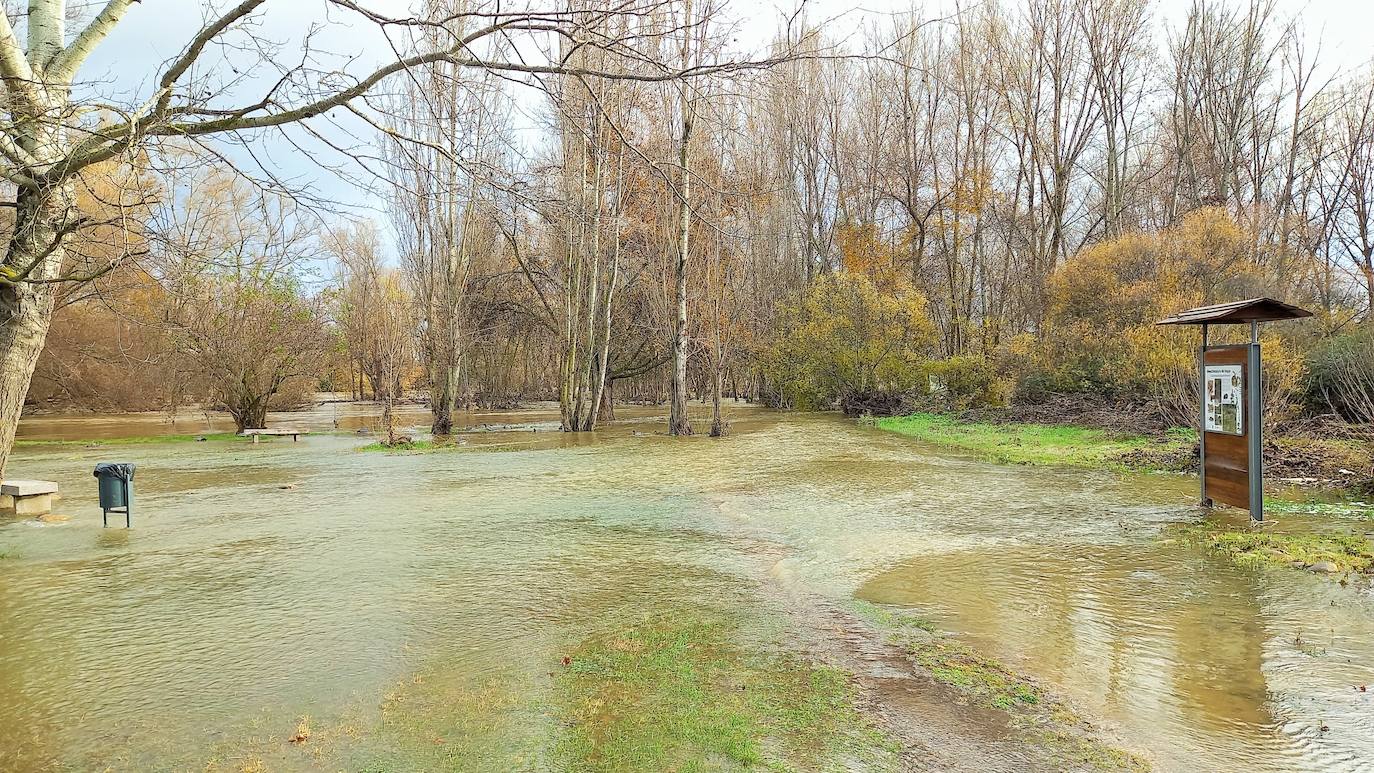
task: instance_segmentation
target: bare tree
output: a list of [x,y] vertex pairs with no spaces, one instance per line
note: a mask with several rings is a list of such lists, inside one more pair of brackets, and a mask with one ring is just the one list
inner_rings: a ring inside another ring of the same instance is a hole
[[[71,237],[86,225],[73,206],[72,183],[84,168],[113,159],[138,157],[169,137],[203,142],[217,135],[241,135],[308,122],[336,110],[360,111],[356,102],[386,80],[434,63],[519,76],[561,73],[596,75],[554,60],[528,61],[500,56],[514,36],[576,40],[581,45],[617,51],[638,61],[659,63],[657,54],[641,37],[609,38],[578,22],[573,11],[474,3],[437,17],[388,17],[351,0],[328,0],[328,7],[380,25],[384,31],[443,29],[442,44],[418,50],[368,72],[356,73],[318,66],[308,42],[297,66],[275,61],[274,50],[245,23],[270,0],[244,0],[210,16],[177,56],[146,77],[154,89],[139,102],[120,106],[118,98],[72,87],[86,58],[138,4],[132,0],[107,0],[72,37],[66,33],[67,19],[82,16],[65,0],[31,0],[21,35],[7,17],[0,17],[0,68],[9,116],[0,128],[0,176],[15,187],[13,229],[0,267],[0,471],[7,460],[30,378],[46,338],[58,285],[86,280],[110,266],[71,266],[66,250]],[[729,63],[687,69],[660,63],[631,75],[613,72],[601,75],[664,82],[765,63]],[[656,15],[665,0],[633,0],[597,11],[602,16],[642,18]],[[239,73],[258,71],[261,64],[281,72],[258,95],[233,104],[225,101],[255,83]],[[230,64],[211,65],[205,54],[223,46],[258,59],[226,72]],[[222,88],[229,81],[240,88]]]
[[156,217],[156,277],[166,294],[159,311],[169,330],[176,362],[191,383],[199,385],[203,401],[228,411],[239,430],[265,427],[267,410],[294,384],[296,394],[313,393],[321,373],[326,345],[322,315],[315,299],[307,295],[298,268],[314,256],[310,231],[294,205],[284,197],[261,194],[227,172],[211,172],[169,181],[169,202]]
[[396,442],[393,414],[394,404],[403,396],[404,380],[414,361],[416,329],[413,300],[400,273],[384,265],[379,235],[373,222],[365,221],[352,228],[341,229],[327,238],[327,246],[338,264],[334,317],[350,359],[370,383],[373,399],[383,403],[383,424],[390,444]]

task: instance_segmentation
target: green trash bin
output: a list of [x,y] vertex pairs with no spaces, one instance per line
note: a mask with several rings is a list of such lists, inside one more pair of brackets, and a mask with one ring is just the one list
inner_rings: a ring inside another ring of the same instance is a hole
[[102,524],[107,526],[109,512],[121,513],[126,516],[126,528],[131,526],[131,511],[133,499],[133,480],[135,468],[134,463],[101,463],[96,466],[93,475],[98,479],[98,489],[99,503],[102,510]]

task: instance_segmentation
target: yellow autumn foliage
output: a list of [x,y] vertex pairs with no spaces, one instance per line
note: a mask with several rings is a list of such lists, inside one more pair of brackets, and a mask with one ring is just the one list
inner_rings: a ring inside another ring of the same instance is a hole
[[[1176,227],[1153,233],[1133,233],[1088,247],[1060,266],[1050,279],[1048,313],[1039,348],[1023,378],[1022,390],[1033,392],[1094,392],[1155,398],[1177,421],[1187,422],[1195,410],[1194,384],[1199,333],[1195,327],[1156,327],[1155,321],[1186,308],[1267,294],[1272,284],[1254,238],[1224,210],[1206,207],[1189,214]],[[1266,398],[1272,411],[1285,411],[1302,383],[1303,359],[1294,346],[1269,329],[1263,338],[1266,366]],[[1215,331],[1214,342],[1228,336],[1248,336],[1248,331]]]
[[864,396],[905,393],[922,384],[936,335],[927,313],[925,298],[907,284],[887,292],[861,273],[842,273],[821,276],[800,299],[782,309],[779,336],[764,356],[763,371],[785,405],[802,408],[819,408]]

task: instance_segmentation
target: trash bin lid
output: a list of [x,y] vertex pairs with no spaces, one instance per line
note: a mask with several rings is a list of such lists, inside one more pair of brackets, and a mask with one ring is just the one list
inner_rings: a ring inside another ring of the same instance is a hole
[[111,477],[129,481],[134,477],[135,468],[135,464],[126,462],[117,462],[113,463],[101,463],[96,466],[92,476],[99,477]]

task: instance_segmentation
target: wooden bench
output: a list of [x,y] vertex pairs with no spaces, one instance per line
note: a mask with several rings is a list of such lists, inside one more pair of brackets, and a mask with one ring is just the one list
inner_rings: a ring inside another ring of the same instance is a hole
[[259,441],[260,437],[265,436],[291,436],[294,442],[298,441],[298,436],[304,434],[308,434],[310,430],[302,428],[260,428],[258,429],[246,429],[239,433],[243,436],[251,436],[256,445]]
[[16,515],[45,515],[51,512],[52,500],[58,491],[58,484],[50,481],[13,479],[0,482],[0,509],[13,509]]

